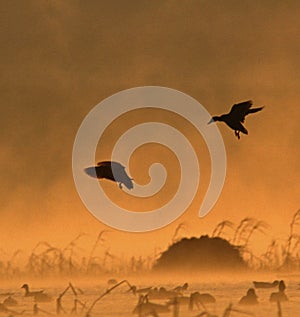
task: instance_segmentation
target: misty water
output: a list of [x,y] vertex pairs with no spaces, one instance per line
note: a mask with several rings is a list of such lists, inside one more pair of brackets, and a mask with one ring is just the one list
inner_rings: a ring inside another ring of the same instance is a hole
[[[251,279],[237,279],[235,276],[231,281],[227,279],[226,281],[194,282],[190,280],[186,280],[190,285],[183,295],[187,296],[193,292],[198,291],[201,293],[209,293],[216,298],[216,304],[206,304],[207,311],[218,316],[222,316],[225,309],[231,302],[235,308],[245,312],[251,313],[256,316],[267,317],[273,317],[278,316],[277,311],[277,304],[269,302],[270,293],[277,291],[277,288],[255,290],[258,297],[259,304],[255,306],[242,306],[238,305],[239,299],[246,294],[248,288],[253,287]],[[94,307],[90,315],[93,316],[134,316],[133,311],[138,301],[138,296],[128,292],[128,286],[123,284],[118,287],[102,298]],[[52,296],[53,301],[45,303],[38,303],[39,312],[39,316],[56,315],[56,303],[55,299],[63,292],[68,285],[68,281],[62,280],[58,282],[36,281],[31,284],[34,289],[44,289],[44,292]],[[2,303],[7,296],[6,293],[15,293],[11,296],[18,302],[17,306],[9,307],[13,311],[20,312],[24,311],[23,315],[33,315],[33,308],[34,302],[32,297],[24,297],[24,292],[20,287],[25,281],[19,283],[15,281],[11,283],[5,283],[5,287],[0,287],[0,300]],[[105,292],[110,286],[103,280],[96,278],[92,281],[72,281],[75,287],[80,289],[84,292],[76,297],[89,308],[95,299]],[[300,298],[299,279],[295,278],[285,278],[287,287],[286,291],[289,301],[282,303],[282,316],[299,316],[300,312]],[[170,289],[182,284],[182,278],[177,284],[175,279],[171,282],[160,283],[159,279],[140,283],[135,278],[129,281],[139,288],[150,286],[164,287]],[[75,296],[70,290],[62,297],[62,306],[66,312],[60,315],[69,315],[74,305]],[[193,311],[189,311],[188,305],[181,305],[179,309],[179,316],[196,316],[203,312],[202,307],[200,310],[195,307]],[[86,311],[78,304],[77,311],[77,316],[86,316]],[[160,313],[157,315],[168,316],[173,316],[173,308],[171,305],[169,313]],[[247,316],[239,312],[232,312],[229,316]],[[152,302],[164,304],[167,300],[151,300]],[[1,312],[2,315],[15,315],[17,314],[6,312]]]

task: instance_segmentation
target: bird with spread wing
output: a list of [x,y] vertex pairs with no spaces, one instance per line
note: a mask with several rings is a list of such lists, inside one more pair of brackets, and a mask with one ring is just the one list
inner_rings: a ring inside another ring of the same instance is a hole
[[94,178],[103,179],[107,179],[118,183],[119,184],[119,188],[122,189],[122,185],[125,185],[128,189],[132,189],[133,185],[132,178],[129,177],[125,170],[124,166],[117,162],[111,161],[102,161],[98,163],[97,162],[97,166],[87,167],[84,171],[90,176]]
[[245,134],[249,134],[247,130],[243,125],[245,118],[248,114],[254,113],[262,110],[263,108],[264,107],[252,108],[251,109],[253,102],[250,100],[239,103],[235,104],[234,104],[231,109],[229,113],[221,115],[222,116],[213,116],[211,120],[207,123],[209,124],[217,121],[221,121],[226,123],[229,127],[235,131],[235,135],[239,140],[240,138],[240,132]]

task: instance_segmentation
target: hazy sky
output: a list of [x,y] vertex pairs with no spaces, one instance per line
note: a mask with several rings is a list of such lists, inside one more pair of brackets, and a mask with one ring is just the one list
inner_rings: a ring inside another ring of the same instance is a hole
[[[134,234],[111,229],[109,237],[113,252],[150,254],[159,245],[163,250],[168,244],[177,225],[183,220],[187,225],[186,235],[198,235],[211,232],[218,222],[228,219],[236,223],[248,216],[266,221],[270,226],[266,237],[283,237],[288,231],[292,215],[300,208],[299,195],[300,142],[299,138],[300,50],[300,3],[296,1],[241,1],[237,0],[153,1],[14,1],[1,2],[0,36],[1,42],[1,119],[0,188],[1,226],[0,235],[3,249],[29,248],[42,239],[62,246],[82,231],[95,238],[100,230],[107,228],[90,214],[83,205],[75,189],[71,170],[72,148],[76,132],[87,113],[103,99],[123,89],[147,85],[165,86],[185,92],[203,104],[212,115],[226,112],[234,102],[252,99],[255,105],[265,105],[265,109],[245,121],[250,134],[238,141],[225,125],[218,123],[226,147],[228,163],[227,179],[220,199],[210,214],[203,219],[196,218],[200,197],[185,215],[167,227],[154,233]],[[115,184],[104,184],[113,190],[119,190]],[[99,159],[105,159],[104,152],[99,149]],[[257,238],[266,240],[262,234]]]

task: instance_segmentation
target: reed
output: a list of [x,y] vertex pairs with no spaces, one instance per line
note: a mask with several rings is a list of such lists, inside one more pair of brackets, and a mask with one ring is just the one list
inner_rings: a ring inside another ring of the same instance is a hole
[[277,313],[278,317],[282,317],[282,310],[280,301],[277,301]]
[[[126,275],[139,272],[143,273],[151,271],[154,264],[161,255],[162,251],[159,247],[154,249],[154,254],[146,257],[137,256],[127,257],[120,257],[112,253],[106,238],[106,234],[110,231],[104,230],[99,232],[92,244],[90,250],[82,247],[82,243],[86,244],[86,233],[81,233],[61,248],[46,241],[40,241],[34,246],[25,260],[20,261],[21,257],[26,256],[23,251],[19,249],[14,252],[10,255],[0,248],[0,277],[7,279],[14,277],[19,277],[28,276],[33,277],[72,276],[100,276],[104,274],[111,274]],[[300,234],[299,230],[300,220],[300,209],[293,216],[289,225],[289,235],[284,239],[273,239],[261,256],[254,255],[251,249],[251,242],[257,233],[265,235],[270,226],[265,222],[249,217],[242,219],[236,227],[230,220],[225,220],[217,224],[211,235],[213,237],[222,237],[238,248],[249,266],[256,270],[296,270],[300,268]],[[184,237],[184,231],[187,231],[187,224],[182,221],[176,228],[171,238],[171,243],[174,244]],[[229,236],[230,230],[233,233]]]
[[251,312],[246,311],[234,308],[233,309],[233,305],[230,303],[228,307],[224,310],[224,312],[222,316],[225,317],[230,317],[231,313],[231,312],[235,312],[241,314],[251,316],[255,316],[255,314]]
[[234,229],[234,224],[230,221],[226,220],[221,222],[214,228],[214,229],[212,233],[212,237],[222,237],[222,234],[225,228],[227,227],[231,229]]
[[284,257],[282,268],[287,269],[292,269],[296,267],[297,265],[299,268],[299,263],[293,254],[297,249],[299,245],[300,241],[300,235],[296,233],[295,232],[296,226],[300,226],[300,208],[293,216],[292,220],[290,224],[290,232],[289,236],[287,240],[287,244],[283,251]]
[[87,265],[87,269],[86,267],[87,272],[89,272],[93,261],[94,259],[94,254],[98,246],[101,242],[106,241],[103,238],[104,234],[105,234],[111,231],[108,230],[102,230],[98,235],[96,240],[91,250],[88,260]]
[[173,244],[180,240],[183,236],[181,235],[181,231],[187,231],[187,227],[188,228],[185,222],[183,222],[179,224],[176,228],[173,234],[172,239],[171,238],[172,244]]
[[243,234],[250,224],[253,223],[254,219],[250,218],[244,218],[239,224],[236,229],[232,242],[233,244],[237,245],[239,244],[241,239],[243,236]]
[[131,288],[132,290],[132,285],[126,280],[122,280],[122,281],[113,286],[105,291],[105,292],[95,299],[91,305],[88,309],[86,313],[86,317],[89,317],[94,307],[102,298],[111,293],[111,291],[115,289],[121,285],[123,284],[127,284],[130,290]]

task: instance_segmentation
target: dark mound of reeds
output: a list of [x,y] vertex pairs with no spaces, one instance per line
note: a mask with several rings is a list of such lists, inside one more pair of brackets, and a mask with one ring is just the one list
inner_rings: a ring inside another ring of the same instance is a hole
[[161,255],[156,262],[153,268],[154,271],[183,271],[187,272],[204,270],[207,271],[221,271],[242,270],[247,269],[247,265],[241,256],[238,248],[230,243],[226,240],[219,237],[210,237],[206,235],[198,238],[195,237],[191,238],[184,238],[173,244],[164,252]]

